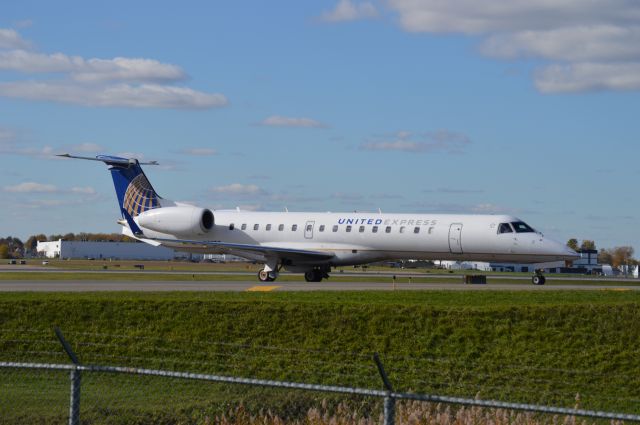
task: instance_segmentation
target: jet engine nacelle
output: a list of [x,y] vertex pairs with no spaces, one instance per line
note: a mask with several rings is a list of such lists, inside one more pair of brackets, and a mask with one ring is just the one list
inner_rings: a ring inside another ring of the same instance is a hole
[[137,218],[138,225],[147,229],[158,232],[168,234],[184,236],[190,236],[201,235],[207,233],[213,228],[214,222],[214,215],[209,209],[187,206],[179,206],[175,207],[165,207],[148,210],[140,214]]

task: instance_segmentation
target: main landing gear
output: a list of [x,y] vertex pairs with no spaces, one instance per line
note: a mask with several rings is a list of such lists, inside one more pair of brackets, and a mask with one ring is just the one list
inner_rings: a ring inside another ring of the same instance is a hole
[[320,282],[323,280],[321,279],[329,278],[329,276],[327,272],[323,270],[319,269],[313,269],[306,272],[305,273],[305,280],[308,282]]
[[543,274],[543,269],[536,269],[532,278],[532,283],[535,285],[544,285],[546,281],[546,280]]
[[[265,264],[264,268],[258,272],[258,279],[262,282],[272,282],[276,280],[279,274],[279,272],[282,266],[280,265],[273,265]],[[324,279],[329,278],[330,267],[320,267],[308,270],[304,273],[305,280],[308,282],[320,282]],[[303,271],[298,269],[297,271]]]

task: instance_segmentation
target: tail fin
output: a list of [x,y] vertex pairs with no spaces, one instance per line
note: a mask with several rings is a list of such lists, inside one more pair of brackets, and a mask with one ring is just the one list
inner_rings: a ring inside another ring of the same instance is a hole
[[[122,217],[128,221],[131,227],[132,218],[137,216],[143,212],[153,209],[162,207],[166,201],[157,194],[144,173],[138,160],[104,155],[99,155],[94,158],[88,157],[73,156],[68,154],[58,155],[58,156],[70,158],[100,161],[108,165],[111,172]],[[142,164],[157,165],[157,162],[153,161]]]

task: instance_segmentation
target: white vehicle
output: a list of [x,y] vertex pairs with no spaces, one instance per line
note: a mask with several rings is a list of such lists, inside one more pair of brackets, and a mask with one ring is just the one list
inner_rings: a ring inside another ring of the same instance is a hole
[[[318,282],[327,277],[332,267],[362,264],[390,259],[410,259],[533,263],[563,260],[570,261],[580,257],[562,243],[548,239],[518,218],[506,215],[484,215],[347,213],[252,212],[236,210],[213,210],[167,200],[158,195],[146,177],[138,160],[100,155],[95,158],[81,157],[64,154],[64,157],[101,161],[108,165],[112,175],[122,216],[123,234],[153,245],[162,245],[183,251],[203,253],[221,253],[239,256],[265,264],[258,274],[260,282],[274,281],[283,268],[293,272],[303,272],[307,281]],[[535,284],[544,284],[544,277],[537,275],[532,279]]]

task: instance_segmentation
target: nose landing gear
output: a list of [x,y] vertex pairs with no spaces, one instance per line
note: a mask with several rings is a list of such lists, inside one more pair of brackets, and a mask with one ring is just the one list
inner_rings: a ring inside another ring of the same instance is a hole
[[261,282],[271,282],[275,281],[277,277],[277,273],[274,271],[268,271],[264,269],[261,269],[258,273],[258,277]]
[[532,278],[532,283],[535,285],[544,285],[546,281],[546,279],[543,274],[543,269],[536,269]]

